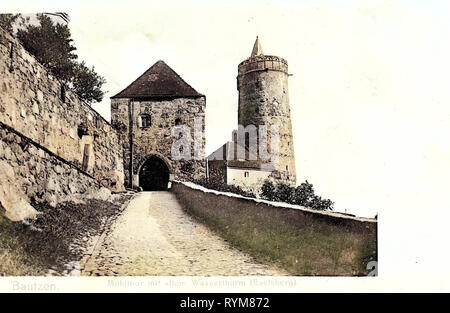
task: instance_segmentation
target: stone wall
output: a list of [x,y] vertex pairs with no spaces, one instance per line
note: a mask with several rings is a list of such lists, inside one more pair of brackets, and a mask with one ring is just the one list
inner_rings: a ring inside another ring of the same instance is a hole
[[319,221],[324,221],[333,224],[342,226],[344,231],[351,231],[363,233],[372,233],[374,241],[376,241],[377,225],[377,220],[372,218],[358,217],[352,216],[342,213],[330,211],[322,211],[310,209],[302,206],[278,202],[274,202],[262,199],[250,198],[235,194],[210,189],[188,182],[174,182],[172,185],[173,192],[176,194],[195,194],[197,199],[195,203],[204,203],[212,199],[212,202],[219,203],[219,206],[225,210],[227,207],[231,208],[239,207],[239,203],[245,203],[254,207],[256,213],[266,208],[273,210],[278,210],[289,211],[298,216],[308,216]]
[[[130,133],[133,133],[133,186],[139,186],[139,171],[145,161],[151,156],[156,156],[160,158],[168,165],[171,179],[184,180],[200,179],[206,177],[205,142],[204,129],[205,107],[205,96],[195,98],[181,98],[162,100],[133,101],[129,99],[111,99],[111,120],[121,131],[121,135],[123,139],[125,155],[124,160],[124,165],[126,173],[126,182],[129,183],[129,162],[131,153],[130,138]],[[191,160],[177,160],[173,158],[171,151],[173,143],[177,140],[171,133],[176,123],[189,127],[192,140],[191,145]],[[198,140],[197,159],[194,159],[194,133],[195,127],[194,123],[196,118],[201,122],[200,136]],[[142,121],[143,115],[151,118],[151,125],[143,128]]]
[[62,84],[53,76],[24,49],[17,40],[4,30],[0,28],[0,121],[14,129],[64,159],[74,164],[100,181],[104,186],[117,191],[123,190],[124,173],[122,160],[123,152],[119,137],[111,125],[88,105],[82,101],[70,90],[62,90]]
[[59,202],[67,200],[77,194],[91,193],[101,189],[101,184],[92,176],[84,172],[72,163],[66,161],[42,146],[0,122],[0,207],[5,211],[5,215],[12,220],[17,221],[35,217],[37,213],[31,205],[35,202],[46,202],[54,206]]

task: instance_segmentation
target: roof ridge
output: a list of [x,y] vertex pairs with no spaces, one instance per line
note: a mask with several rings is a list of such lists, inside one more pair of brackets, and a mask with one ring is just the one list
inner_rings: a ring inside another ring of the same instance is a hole
[[205,96],[198,92],[189,84],[173,69],[166,63],[162,60],[158,60],[142,74],[124,89],[110,98],[154,98],[175,97],[173,98],[182,97],[200,97]]
[[194,88],[188,83],[174,70],[166,63],[162,60],[157,61],[154,65],[159,62],[161,62],[167,66],[170,70],[188,86],[193,89],[197,94],[198,92],[194,89],[196,88]]
[[139,76],[131,83],[125,88],[121,91],[115,95],[110,98],[114,98],[116,97],[124,91],[129,87],[133,85],[135,83],[149,71],[156,65],[159,61],[155,63],[147,69],[144,73]]

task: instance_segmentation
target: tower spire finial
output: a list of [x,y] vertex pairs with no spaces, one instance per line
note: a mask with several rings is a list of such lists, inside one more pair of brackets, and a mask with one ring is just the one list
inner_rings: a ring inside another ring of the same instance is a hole
[[258,36],[256,36],[256,40],[254,44],[251,56],[252,57],[259,55],[263,55],[263,51],[259,40]]

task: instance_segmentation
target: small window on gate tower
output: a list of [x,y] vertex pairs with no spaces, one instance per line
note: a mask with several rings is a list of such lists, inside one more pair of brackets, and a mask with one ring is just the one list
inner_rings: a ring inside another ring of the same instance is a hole
[[249,177],[249,172],[245,171],[247,172],[244,172],[244,177]]
[[140,115],[140,121],[141,119],[140,123],[141,121],[140,126],[142,128],[147,128],[151,126],[151,116],[146,114],[142,114],[144,115]]

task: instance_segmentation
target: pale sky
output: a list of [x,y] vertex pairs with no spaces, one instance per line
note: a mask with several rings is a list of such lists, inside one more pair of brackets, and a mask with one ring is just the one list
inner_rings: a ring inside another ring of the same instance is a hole
[[298,182],[311,181],[319,194],[336,202],[336,210],[371,217],[379,213],[380,273],[383,283],[393,280],[391,285],[407,289],[413,286],[448,287],[448,223],[450,219],[449,193],[450,163],[450,61],[450,6],[444,1],[223,1],[156,2],[148,1],[76,1],[54,4],[50,1],[26,1],[2,2],[2,10],[13,12],[65,11],[71,16],[70,27],[80,57],[108,79],[106,100],[94,107],[109,120],[109,97],[123,89],[156,61],[162,59],[207,99],[206,124],[208,154],[230,138],[231,131],[236,127],[238,94],[236,88],[237,64],[249,56],[256,36],[260,37],[264,52],[288,59],[290,74],[289,89],[293,124]]

